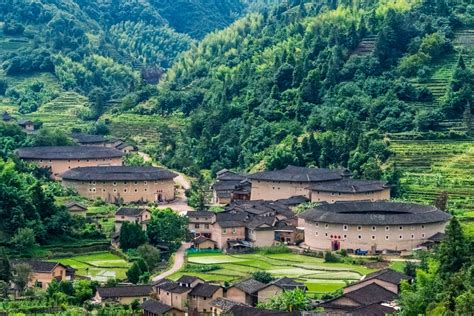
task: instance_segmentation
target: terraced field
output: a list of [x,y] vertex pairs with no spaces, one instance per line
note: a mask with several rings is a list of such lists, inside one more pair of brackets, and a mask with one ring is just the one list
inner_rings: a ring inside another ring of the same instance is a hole
[[353,56],[367,56],[373,53],[373,52],[375,48],[376,41],[376,37],[375,35],[371,35],[362,39],[358,46],[352,53]]
[[185,274],[198,276],[206,280],[222,283],[226,281],[231,282],[247,277],[254,271],[264,270],[276,277],[281,277],[285,276],[294,278],[305,283],[308,287],[311,294],[315,294],[331,292],[343,287],[349,283],[357,281],[364,275],[373,271],[363,266],[338,263],[325,263],[323,259],[293,254],[269,254],[251,254],[227,255],[221,254],[194,254],[187,256],[188,263],[201,264],[217,264],[220,268],[210,272],[203,273],[185,272],[181,271],[172,275],[171,278],[176,279]]
[[79,128],[83,128],[89,126],[91,123],[80,120],[78,114],[82,111],[86,111],[88,107],[88,99],[85,97],[73,91],[64,91],[57,98],[41,106],[38,111],[24,116],[30,119],[42,121],[45,127],[62,128],[60,129],[68,130],[74,127]]
[[52,259],[51,261],[57,261],[63,264],[68,265],[76,269],[76,275],[85,276],[89,277],[93,280],[104,282],[108,279],[115,278],[120,280],[126,278],[126,272],[130,266],[130,263],[119,257],[109,252],[100,252],[94,253],[88,255],[74,256],[67,258]]
[[149,145],[153,145],[157,143],[160,138],[162,128],[166,126],[175,129],[180,129],[184,124],[184,118],[179,116],[165,117],[158,115],[145,115],[126,113],[127,114],[114,115],[108,114],[103,116],[110,121],[109,127],[111,134],[115,137],[132,140],[143,147]]

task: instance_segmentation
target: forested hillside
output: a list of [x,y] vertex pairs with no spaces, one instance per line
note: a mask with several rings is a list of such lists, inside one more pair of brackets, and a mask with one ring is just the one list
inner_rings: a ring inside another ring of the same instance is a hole
[[[403,166],[393,145],[403,141],[430,139],[449,143],[453,140],[471,140],[472,71],[471,29],[473,25],[473,8],[469,1],[400,1],[356,2],[349,1],[291,1],[274,9],[248,15],[221,32],[211,34],[179,58],[169,70],[167,80],[160,83],[158,94],[135,108],[135,112],[168,115],[181,111],[190,120],[186,129],[172,137],[166,134],[166,143],[158,144],[157,153],[163,162],[178,169],[197,167],[216,171],[221,168],[256,169],[275,169],[287,164],[349,167],[357,177],[382,178],[397,182]],[[467,189],[458,207],[469,209],[474,193]],[[472,187],[472,179],[459,179],[458,187]],[[473,155],[471,146],[466,152],[468,162]],[[435,199],[440,189],[433,188],[431,198]]]

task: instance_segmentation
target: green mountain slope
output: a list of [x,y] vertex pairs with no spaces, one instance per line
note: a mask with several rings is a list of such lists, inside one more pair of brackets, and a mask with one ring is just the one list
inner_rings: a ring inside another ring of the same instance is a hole
[[[192,169],[196,166],[214,171],[224,167],[250,170],[278,168],[287,164],[349,167],[357,177],[383,177],[397,183],[400,171],[410,171],[401,180],[407,184],[411,172],[421,172],[398,163],[399,154],[403,158],[403,144],[424,150],[411,140],[434,139],[453,147],[453,153],[458,153],[454,139],[463,140],[463,152],[470,156],[472,123],[471,114],[472,95],[466,92],[472,90],[472,80],[459,80],[472,74],[469,25],[472,21],[472,10],[465,10],[467,2],[457,1],[448,5],[426,1],[380,1],[347,5],[342,1],[294,1],[271,10],[249,15],[222,31],[209,35],[200,43],[178,58],[159,87],[159,93],[133,110],[142,113],[156,113],[164,115],[181,112],[189,118],[187,129],[157,145],[164,163],[179,169]],[[468,188],[472,180],[463,179],[451,191],[461,189],[468,197],[453,193],[452,202],[460,209],[471,208],[472,193]],[[439,168],[433,159],[432,174],[447,173],[446,180],[456,176],[455,166]],[[423,194],[418,188],[406,184],[407,197]],[[431,202],[439,192],[434,188],[421,201]]]

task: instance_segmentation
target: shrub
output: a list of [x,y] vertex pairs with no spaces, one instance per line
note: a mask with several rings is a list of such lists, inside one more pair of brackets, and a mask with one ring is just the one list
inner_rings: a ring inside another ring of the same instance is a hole
[[268,272],[264,271],[256,271],[252,273],[252,277],[256,280],[262,283],[267,284],[273,281],[274,279],[272,275]]
[[341,258],[337,255],[331,252],[328,251],[324,253],[324,261],[328,263],[337,263],[341,261]]
[[220,265],[214,264],[187,264],[184,269],[185,272],[196,272],[200,273],[204,272],[208,272],[220,269],[221,267]]
[[278,245],[280,246],[262,247],[258,248],[258,251],[264,254],[276,254],[289,253],[292,251],[285,245]]

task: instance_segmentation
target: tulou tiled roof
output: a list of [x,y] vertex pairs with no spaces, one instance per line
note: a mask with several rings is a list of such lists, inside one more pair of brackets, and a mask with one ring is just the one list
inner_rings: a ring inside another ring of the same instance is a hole
[[107,140],[103,135],[96,135],[80,133],[74,133],[73,132],[72,137],[76,142],[84,144],[103,143],[108,141]]
[[358,202],[337,202],[333,204],[324,203],[299,215],[299,217],[309,221],[340,224],[383,225],[417,224],[443,222],[448,221],[452,216],[432,206],[410,203],[386,202],[385,201],[371,202]]
[[192,288],[182,286],[177,282],[171,280],[165,279],[162,280],[154,286],[156,287],[167,292],[179,294],[186,293],[192,290],[190,289]]
[[[89,167],[75,168],[67,171],[62,175],[63,180],[90,181],[92,180],[97,181],[147,181],[170,180],[178,176],[174,173],[165,169],[153,167],[123,166],[101,166],[99,167]],[[84,149],[89,147],[80,147]]]
[[387,183],[382,181],[369,180],[365,180],[343,179],[345,180],[324,182],[312,184],[309,189],[313,191],[331,192],[340,193],[361,193],[382,191],[388,188]]
[[46,159],[63,160],[86,159],[96,159],[115,158],[119,158],[123,156],[122,152],[113,148],[89,146],[50,146],[46,147],[27,147],[19,148],[16,152],[19,157],[25,159]]
[[252,174],[249,175],[249,179],[256,180],[270,181],[291,182],[299,182],[308,183],[324,181],[339,180],[343,178],[344,170],[338,169],[312,168],[292,166],[290,165],[284,169],[271,171],[265,171]]

